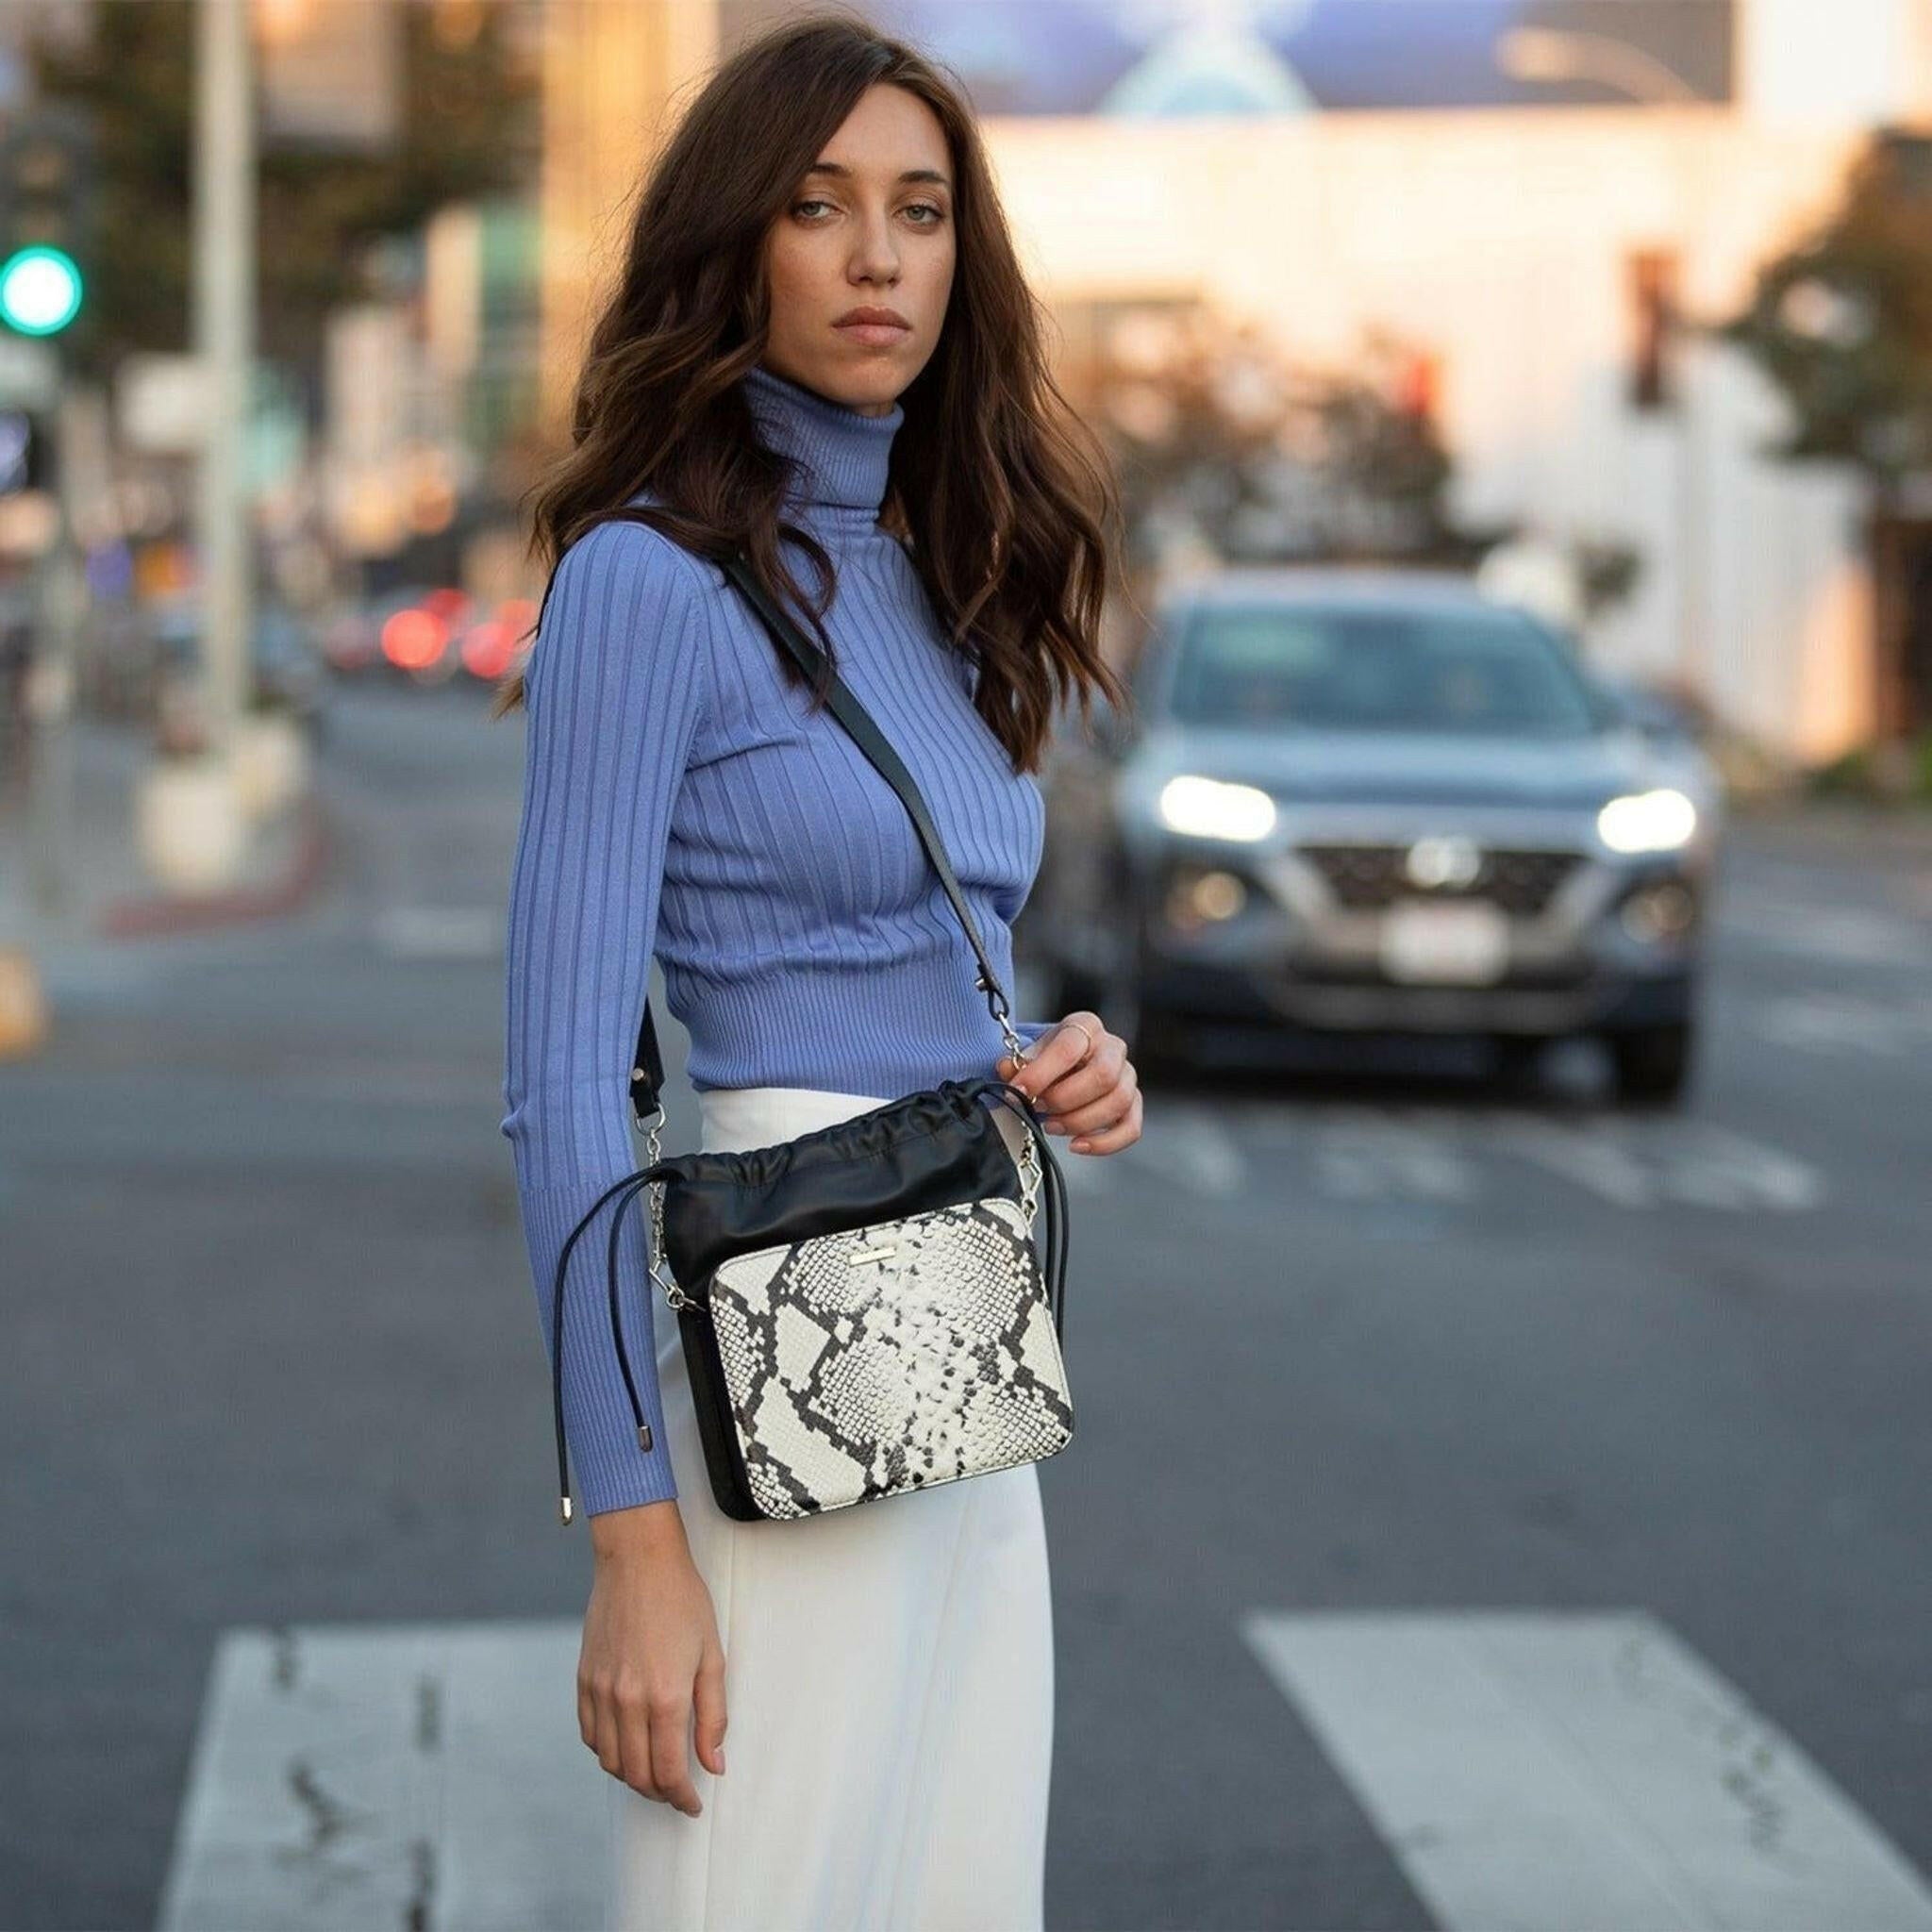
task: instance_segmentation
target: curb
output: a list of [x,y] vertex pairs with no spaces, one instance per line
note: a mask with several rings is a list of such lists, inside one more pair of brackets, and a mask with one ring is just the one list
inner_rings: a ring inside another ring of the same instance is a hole
[[201,930],[264,918],[285,915],[299,908],[325,875],[333,850],[333,828],[317,794],[307,792],[299,805],[294,857],[279,876],[258,883],[206,893],[164,894],[122,898],[104,907],[94,928],[101,938],[121,939]]

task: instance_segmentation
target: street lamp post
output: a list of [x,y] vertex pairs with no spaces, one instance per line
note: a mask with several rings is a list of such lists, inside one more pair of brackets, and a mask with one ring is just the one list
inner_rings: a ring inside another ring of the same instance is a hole
[[1510,78],[1530,83],[1594,82],[1621,91],[1633,100],[1647,105],[1679,105],[1698,102],[1703,97],[1669,66],[1634,45],[1607,35],[1524,26],[1503,34],[1495,44],[1496,66]]
[[206,387],[207,408],[198,509],[203,615],[203,665],[211,740],[225,755],[231,754],[246,696],[251,610],[251,534],[242,463],[254,342],[255,136],[251,97],[250,14],[247,0],[197,0],[194,205],[195,344]]

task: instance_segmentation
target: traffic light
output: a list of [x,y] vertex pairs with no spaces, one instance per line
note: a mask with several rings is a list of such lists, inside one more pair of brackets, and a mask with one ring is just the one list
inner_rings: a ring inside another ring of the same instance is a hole
[[95,170],[92,123],[83,111],[60,101],[29,105],[0,128],[0,323],[21,334],[42,337],[58,334],[75,319],[84,302],[85,265],[92,259]]
[[1643,249],[1631,254],[1627,261],[1629,347],[1626,370],[1627,395],[1631,407],[1638,411],[1655,411],[1671,407],[1675,400],[1674,351],[1681,320],[1677,295],[1678,259],[1674,250]]

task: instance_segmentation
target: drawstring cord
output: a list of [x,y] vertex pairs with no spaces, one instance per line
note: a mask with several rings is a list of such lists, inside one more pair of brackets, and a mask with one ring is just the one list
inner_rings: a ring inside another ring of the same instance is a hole
[[[552,1326],[553,1397],[561,1520],[566,1526],[573,1521],[574,1506],[571,1492],[562,1393],[563,1292],[569,1258],[577,1241],[597,1212],[618,1193],[631,1193],[663,1176],[667,1164],[659,1162],[637,1171],[609,1186],[581,1217],[565,1241],[556,1267]],[[640,1446],[647,1452],[651,1446],[650,1433],[642,1416],[628,1359],[623,1342],[618,1308],[616,1253],[622,1224],[622,1203],[613,1219],[609,1261],[610,1314],[613,1335],[639,1432]]]
[[[562,1391],[563,1293],[569,1259],[581,1235],[602,1208],[621,1194],[613,1210],[607,1252],[607,1280],[609,1326],[641,1449],[647,1454],[654,1446],[630,1362],[622,1318],[618,1257],[625,1206],[645,1188],[668,1177],[673,1164],[659,1160],[613,1182],[583,1214],[566,1239],[557,1263],[552,1315],[553,1399],[561,1522],[568,1526],[574,1518]],[[1063,1341],[1064,1331],[1064,1287],[1067,1254],[1067,1200],[1063,1176],[1037,1111],[1024,1094],[997,1080],[1000,1103],[1017,1111],[1040,1156],[1047,1248],[1043,1267],[1049,1312]],[[647,1278],[655,1278],[656,1263],[647,1256]]]

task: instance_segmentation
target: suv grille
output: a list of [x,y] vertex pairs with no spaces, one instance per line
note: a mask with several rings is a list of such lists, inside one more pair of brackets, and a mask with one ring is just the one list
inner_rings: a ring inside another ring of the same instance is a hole
[[1463,886],[1417,887],[1406,875],[1408,846],[1391,844],[1302,845],[1298,854],[1318,869],[1338,902],[1352,910],[1379,910],[1405,897],[1485,899],[1512,915],[1533,916],[1541,913],[1563,881],[1582,860],[1578,853],[1557,851],[1482,849],[1480,868],[1473,881]]

